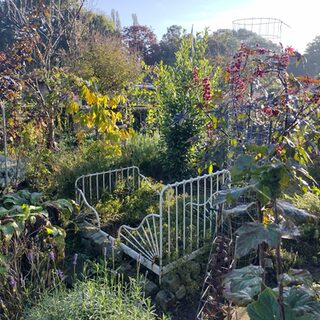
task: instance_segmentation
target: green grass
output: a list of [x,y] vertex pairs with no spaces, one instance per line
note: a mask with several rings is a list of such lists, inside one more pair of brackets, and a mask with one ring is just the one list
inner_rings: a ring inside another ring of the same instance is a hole
[[94,320],[103,319],[114,320],[152,320],[161,319],[156,315],[150,300],[144,297],[140,286],[137,281],[132,279],[128,284],[124,282],[122,276],[118,275],[110,271],[103,271],[99,276],[76,283],[73,289],[69,290],[61,287],[52,292],[44,295],[37,305],[25,311],[25,320]]

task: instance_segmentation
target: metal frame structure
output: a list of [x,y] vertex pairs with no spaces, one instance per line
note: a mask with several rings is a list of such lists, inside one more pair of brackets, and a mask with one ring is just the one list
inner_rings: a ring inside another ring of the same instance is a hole
[[[146,215],[137,227],[123,225],[119,228],[117,239],[108,234],[110,240],[117,240],[121,249],[127,254],[158,275],[161,282],[161,277],[182,263],[194,258],[204,249],[205,244],[210,242],[217,230],[218,210],[213,206],[214,200],[220,190],[227,188],[230,182],[230,173],[226,170],[216,172],[192,178],[164,186],[159,194],[159,212]],[[78,178],[75,183],[76,197],[77,203],[87,208],[94,215],[98,228],[101,228],[100,217],[94,205],[105,192],[113,192],[119,183],[122,183],[128,192],[140,188],[142,179],[148,183],[151,189],[148,179],[141,174],[138,166],[129,167],[85,175]]]
[[232,22],[233,26],[233,30],[238,31],[244,29],[255,33],[262,37],[275,42],[281,42],[282,30],[283,25],[290,27],[281,20],[276,18],[270,18],[260,17],[261,18],[254,17],[251,18],[237,19]]

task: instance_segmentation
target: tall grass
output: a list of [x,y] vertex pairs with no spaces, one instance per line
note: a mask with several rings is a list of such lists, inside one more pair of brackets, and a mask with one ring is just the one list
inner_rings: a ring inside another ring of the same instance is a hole
[[103,271],[99,270],[93,278],[87,278],[83,281],[78,281],[73,288],[69,290],[61,287],[56,289],[54,292],[45,294],[38,304],[25,312],[25,320],[96,320],[100,319],[117,320],[155,320],[160,318],[156,315],[152,306],[151,300],[144,297],[139,281],[131,279],[129,283],[124,282],[123,276],[112,271],[106,269]]

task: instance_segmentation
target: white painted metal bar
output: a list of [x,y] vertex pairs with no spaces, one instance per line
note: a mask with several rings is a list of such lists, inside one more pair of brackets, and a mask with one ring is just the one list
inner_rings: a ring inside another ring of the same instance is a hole
[[153,255],[146,250],[135,237],[134,238],[130,232],[127,232],[128,235],[133,239],[135,243],[134,243],[128,238],[123,234],[121,234],[121,238],[125,239],[125,240],[135,248],[137,249],[137,251],[144,254],[144,256],[151,260],[153,259]]
[[193,233],[192,235],[193,229],[193,184],[194,183],[190,182],[190,247],[192,251],[193,241],[192,243],[193,237]]
[[153,232],[155,236],[155,245],[157,249],[157,253],[159,257],[160,255],[159,245],[158,238],[158,231],[156,227],[155,218],[154,214],[152,217],[153,221]]
[[[207,212],[205,206],[204,209],[204,224],[203,229],[204,235],[203,233],[204,240],[206,237],[206,230],[207,216]],[[207,189],[207,180],[205,179],[203,179],[204,191],[204,197],[206,201],[207,193],[206,195]],[[213,177],[211,175],[210,177],[210,196],[212,193],[212,181]],[[209,227],[211,231],[211,227],[209,223]],[[210,224],[210,221],[209,222]]]
[[[154,235],[150,226],[149,219],[146,219],[146,221],[148,228],[150,231],[150,236],[152,244],[152,245],[155,250],[154,254],[157,255],[159,255],[159,252],[158,247],[155,241],[154,236],[155,235],[156,237],[156,229],[155,231],[154,229],[155,233]],[[153,220],[154,222],[154,218],[153,216]]]
[[[141,229],[143,230],[145,237],[147,240],[149,245],[152,250],[153,256],[157,255],[157,251],[155,247],[150,240],[148,234],[145,229],[143,225],[142,225]],[[148,229],[150,233],[150,238],[151,236],[151,231],[152,230]],[[148,218],[146,221],[148,225]]]
[[179,252],[179,245],[178,247],[179,239],[179,210],[178,193],[178,187],[176,186],[174,190],[175,190],[175,202],[176,220],[176,252],[177,256]]
[[[145,246],[146,247],[148,247],[152,249],[151,251],[152,255],[152,256],[156,255],[156,251],[153,251],[153,247],[147,235],[147,233],[143,226],[141,227],[143,228],[141,228],[145,237],[145,240],[139,232],[136,233],[139,237],[142,242]],[[134,238],[135,238],[131,233],[130,235]],[[140,242],[136,240],[138,239],[134,239],[138,242]],[[147,242],[145,241],[146,238]],[[129,231],[128,233],[130,233]]]
[[[199,240],[200,236],[199,232],[200,226],[200,208],[201,207],[197,206],[197,226],[196,224],[197,232],[197,248],[198,250],[200,243],[199,245],[200,238]],[[200,182],[198,179],[197,184],[197,204],[201,203],[200,202]],[[204,197],[204,203],[206,199]],[[205,209],[205,206],[204,207]]]
[[168,243],[168,256],[170,259],[171,251],[171,234],[170,229],[171,231],[171,224],[170,226],[171,221],[170,206],[170,188],[167,192],[167,209],[168,219],[167,217],[168,225]]
[[186,216],[185,218],[186,212],[186,200],[185,185],[185,181],[183,181],[183,252],[185,252],[186,246]]
[[[85,195],[86,190],[85,185],[85,177],[82,177],[82,186],[83,194]],[[80,202],[80,193],[79,195],[79,204]]]
[[92,175],[89,175],[89,192],[90,204],[92,204]]
[[100,198],[99,197],[99,174],[97,174],[96,177],[96,196],[97,200],[96,198],[97,202]]

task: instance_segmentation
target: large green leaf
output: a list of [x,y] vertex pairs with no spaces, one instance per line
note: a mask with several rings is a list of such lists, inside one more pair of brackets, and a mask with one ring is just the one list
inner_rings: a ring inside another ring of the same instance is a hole
[[246,187],[237,188],[227,189],[219,191],[213,201],[212,205],[214,206],[228,202],[228,203],[237,201],[241,196],[246,194],[250,191],[254,190],[255,186],[254,185],[244,186]]
[[[252,303],[247,306],[247,312],[251,320],[272,320],[272,319],[276,320],[280,319],[280,312],[279,305],[277,301],[277,294],[270,289],[271,288],[266,288],[259,296],[258,300]],[[288,320],[287,317],[286,320]]]
[[279,245],[281,238],[281,233],[280,229],[278,225],[274,224],[265,225],[261,223],[254,222],[245,224],[239,228],[236,232],[238,236],[236,243],[236,256],[239,258],[244,256],[248,254],[253,249],[257,249],[258,245],[264,243],[268,244],[270,247],[275,248]]
[[254,297],[260,293],[261,289],[262,280],[263,268],[259,266],[250,265],[243,268],[234,270],[229,273],[224,280],[224,284],[225,288],[224,292],[224,296],[239,306],[246,305],[252,301]]
[[[315,300],[306,290],[296,287],[291,288],[285,288],[284,293],[285,315],[285,320],[320,320],[320,302]],[[280,319],[280,308],[277,300],[278,296],[277,292],[267,287],[259,296],[258,300],[252,303],[247,306],[247,312],[251,320],[269,320],[273,319],[276,320]]]
[[259,180],[258,189],[269,195],[272,199],[276,199],[283,190],[288,186],[290,179],[290,174],[287,169],[283,163],[274,163],[270,164],[260,167],[257,171],[257,179]]
[[[292,287],[284,289],[284,295],[285,305],[294,311],[297,316],[314,316],[310,319],[320,319],[320,302],[315,299],[310,293],[309,290],[305,289],[302,287]],[[300,318],[303,319],[305,318]]]
[[8,210],[6,208],[2,207],[0,207],[0,218],[4,216],[7,216],[8,214]]
[[8,242],[12,237],[15,234],[19,235],[23,229],[23,226],[15,221],[11,221],[13,222],[9,222],[2,225],[0,225],[0,232]]
[[282,281],[283,285],[287,286],[290,285],[306,284],[310,284],[314,281],[313,280],[312,276],[309,271],[302,269],[291,269],[288,271],[289,272],[282,275]]
[[68,212],[70,215],[73,211],[73,206],[71,202],[65,199],[57,199],[59,200],[49,201],[48,201],[44,203],[44,207],[53,207],[62,212]]
[[228,217],[230,216],[233,217],[245,214],[248,214],[248,210],[256,204],[256,202],[250,202],[252,203],[241,205],[239,205],[229,209],[224,209],[222,212],[222,214]]
[[277,201],[277,207],[278,209],[285,218],[293,221],[296,223],[301,223],[312,222],[318,219],[317,218],[317,217],[311,214],[302,209],[296,208],[295,206],[288,202],[284,201]]
[[282,238],[289,239],[295,239],[300,236],[300,232],[298,228],[292,221],[289,220],[285,220],[280,223],[280,227]]
[[42,193],[34,192],[30,195],[30,204],[38,206],[36,205],[39,205],[42,201],[41,202],[42,198]]
[[233,180],[238,181],[243,179],[246,175],[250,175],[256,168],[256,166],[255,161],[253,157],[248,155],[242,155],[238,157],[239,158],[235,161],[235,165],[231,168],[231,172],[233,179]]

